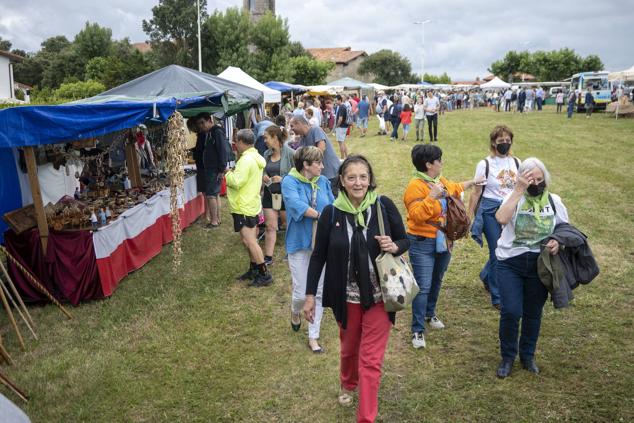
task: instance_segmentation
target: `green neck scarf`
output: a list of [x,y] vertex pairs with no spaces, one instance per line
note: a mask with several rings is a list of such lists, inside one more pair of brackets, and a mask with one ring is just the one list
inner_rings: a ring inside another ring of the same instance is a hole
[[541,196],[535,197],[529,196],[526,192],[524,195],[525,202],[522,206],[522,210],[528,210],[532,208],[534,212],[534,216],[537,221],[541,221],[541,216],[540,212],[549,202],[549,193],[547,189],[545,189]]
[[305,183],[310,184],[312,189],[315,190],[319,189],[318,185],[317,184],[318,181],[320,176],[317,176],[311,179],[310,180],[303,175],[299,172],[297,170],[294,166],[288,174],[288,175],[293,177],[298,180]]
[[348,197],[343,190],[340,190],[338,195],[333,204],[334,207],[340,210],[354,215],[358,224],[364,228],[367,228],[363,212],[368,209],[371,205],[376,203],[377,195],[375,191],[368,191],[365,197],[358,208],[355,208],[350,201]]
[[414,171],[413,175],[415,176],[413,177],[419,178],[427,182],[431,183],[436,184],[440,182],[441,175],[439,175],[435,178],[430,177],[429,175],[423,172],[418,171]]

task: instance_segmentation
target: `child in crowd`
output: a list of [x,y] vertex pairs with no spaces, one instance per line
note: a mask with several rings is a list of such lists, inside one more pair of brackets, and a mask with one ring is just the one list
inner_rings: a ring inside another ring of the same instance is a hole
[[403,134],[401,140],[405,141],[408,135],[409,130],[412,120],[412,110],[410,105],[409,104],[405,104],[402,111],[400,115],[400,119],[403,126]]

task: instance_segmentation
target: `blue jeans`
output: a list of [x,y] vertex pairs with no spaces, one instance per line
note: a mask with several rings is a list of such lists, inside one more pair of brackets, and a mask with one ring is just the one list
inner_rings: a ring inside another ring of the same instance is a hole
[[571,119],[574,111],[574,103],[568,103],[567,113],[567,117]]
[[393,119],[392,122],[393,129],[391,134],[391,138],[395,138],[394,139],[398,138],[398,128],[400,124],[400,119]]
[[496,247],[501,234],[501,226],[496,220],[495,215],[501,203],[502,202],[483,197],[479,207],[482,209],[483,227],[484,235],[486,239],[489,252],[489,259],[480,273],[480,278],[488,289],[490,293],[492,304],[500,304],[500,298],[497,277],[497,265],[498,263],[495,252]]
[[543,307],[549,293],[538,277],[537,268],[537,261],[539,254],[529,252],[498,262],[497,271],[498,282],[501,299],[501,308],[499,329],[500,351],[503,359],[514,360],[518,353],[518,331],[521,318],[521,333],[519,337],[519,353],[521,361],[534,358],[537,341],[539,334]]
[[409,253],[410,261],[415,278],[420,290],[414,299],[412,305],[412,332],[425,332],[425,318],[430,318],[434,316],[437,302],[444,274],[447,269],[451,256],[450,252],[436,253],[436,238],[425,238],[409,234],[410,246]]

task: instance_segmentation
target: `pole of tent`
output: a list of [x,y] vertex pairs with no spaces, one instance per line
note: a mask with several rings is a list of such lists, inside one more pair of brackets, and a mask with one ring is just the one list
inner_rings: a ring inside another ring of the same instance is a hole
[[49,235],[48,225],[46,220],[37,172],[37,168],[34,151],[33,147],[29,146],[24,148],[24,152],[28,175],[29,182],[33,199],[33,203],[35,208],[36,218],[42,247],[44,255],[46,255]]

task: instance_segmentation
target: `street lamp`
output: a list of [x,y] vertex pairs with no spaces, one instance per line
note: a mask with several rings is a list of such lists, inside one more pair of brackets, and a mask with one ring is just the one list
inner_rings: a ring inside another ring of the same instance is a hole
[[197,24],[198,46],[198,67],[199,72],[202,72],[202,63],[201,44],[201,27],[200,20],[201,22],[200,15],[200,2],[201,1],[197,0]]
[[422,21],[418,21],[412,22],[416,25],[421,25],[422,31],[422,42],[421,51],[422,49],[421,58],[421,81],[425,80],[424,79],[424,70],[425,54],[425,50],[424,46],[425,42],[425,34],[424,30],[425,28],[425,24],[429,23],[432,21],[429,19]]

